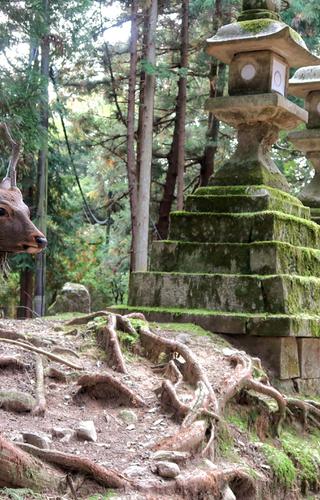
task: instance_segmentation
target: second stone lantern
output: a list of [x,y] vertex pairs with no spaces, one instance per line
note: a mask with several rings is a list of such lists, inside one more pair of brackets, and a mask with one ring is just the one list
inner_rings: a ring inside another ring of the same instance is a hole
[[288,191],[289,187],[286,180],[270,157],[269,152],[281,129],[288,130],[295,128],[299,123],[307,121],[307,113],[287,99],[289,68],[319,63],[318,58],[310,53],[300,35],[279,19],[279,2],[268,0],[243,0],[243,11],[240,15],[237,22],[221,27],[215,36],[207,40],[207,52],[223,62],[230,65],[228,86],[230,96],[211,99],[207,101],[206,108],[222,121],[238,129],[238,146],[234,155],[214,175],[211,182],[214,185],[265,185]]
[[306,109],[309,113],[309,117],[306,130],[292,132],[287,136],[297,149],[305,153],[306,157],[312,164],[315,170],[314,176],[310,183],[300,193],[299,198],[303,204],[311,208],[311,217],[315,222],[320,223],[320,66],[310,66],[298,70],[290,81],[289,90],[290,94],[304,99]]

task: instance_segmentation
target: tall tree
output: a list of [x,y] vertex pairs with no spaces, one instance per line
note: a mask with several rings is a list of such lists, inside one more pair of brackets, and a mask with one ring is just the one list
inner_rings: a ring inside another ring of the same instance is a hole
[[[49,0],[43,0],[42,5],[42,13],[43,25],[42,36],[40,44],[41,50],[41,60],[40,71],[43,89],[42,92],[40,106],[40,123],[43,130],[43,141],[42,146],[39,152],[38,163],[38,189],[37,212],[36,216],[39,229],[46,235],[47,229],[47,202],[48,180],[48,136],[49,114],[49,97],[48,93],[49,81],[50,49],[49,23],[50,19],[49,9],[50,7]],[[40,316],[44,315],[46,306],[45,301],[46,262],[46,254],[42,252],[36,256],[35,284],[34,307],[35,313]]]
[[138,0],[132,0],[131,9],[131,28],[130,51],[130,72],[129,77],[128,100],[127,123],[127,143],[128,148],[127,157],[127,169],[131,215],[131,252],[130,267],[131,271],[136,271],[136,257],[135,253],[137,236],[137,220],[138,198],[138,190],[137,167],[135,148],[135,111],[136,81],[137,65],[138,55],[137,51],[138,33],[138,21],[137,17],[138,11]]
[[143,106],[143,120],[140,126],[141,131],[140,140],[140,162],[138,203],[137,218],[137,234],[135,250],[136,268],[137,271],[146,271],[148,263],[149,220],[150,200],[151,174],[152,158],[153,128],[154,95],[155,89],[155,78],[154,69],[156,61],[156,33],[158,10],[158,0],[151,0],[147,13],[148,18],[146,38],[146,47],[145,52],[146,56],[145,63],[146,74],[144,82],[143,103],[139,104]]
[[157,229],[160,238],[167,239],[169,224],[169,215],[173,204],[177,178],[178,178],[177,201],[177,206],[178,210],[182,210],[183,206],[184,184],[185,154],[185,128],[187,95],[187,76],[189,33],[189,0],[182,0],[182,14],[181,31],[180,54],[180,74],[178,82],[178,92],[176,100],[173,138],[168,156],[168,166],[162,200],[161,199]]

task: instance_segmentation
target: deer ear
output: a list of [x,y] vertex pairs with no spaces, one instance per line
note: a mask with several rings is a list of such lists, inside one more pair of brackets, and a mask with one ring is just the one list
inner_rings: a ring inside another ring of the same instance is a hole
[[0,184],[0,188],[3,189],[8,189],[6,190],[10,189],[11,185],[11,182],[9,177],[5,177],[1,182]]

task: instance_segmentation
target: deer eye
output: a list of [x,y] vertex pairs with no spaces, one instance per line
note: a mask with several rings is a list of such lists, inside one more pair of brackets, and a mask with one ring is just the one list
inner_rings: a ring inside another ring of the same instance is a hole
[[7,210],[2,207],[0,207],[0,217],[3,216],[4,216],[8,215]]

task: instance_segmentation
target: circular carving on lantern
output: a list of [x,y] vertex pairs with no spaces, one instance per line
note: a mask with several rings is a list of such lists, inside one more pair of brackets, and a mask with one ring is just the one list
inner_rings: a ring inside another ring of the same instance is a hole
[[276,71],[274,74],[274,83],[277,88],[279,88],[281,86],[282,82],[282,76],[280,72],[281,71]]
[[249,81],[253,79],[256,75],[257,72],[255,67],[253,64],[249,63],[249,64],[244,65],[241,70],[241,76],[244,80]]
[[320,101],[319,101],[316,107],[316,110],[319,115],[320,115]]

